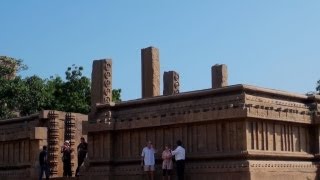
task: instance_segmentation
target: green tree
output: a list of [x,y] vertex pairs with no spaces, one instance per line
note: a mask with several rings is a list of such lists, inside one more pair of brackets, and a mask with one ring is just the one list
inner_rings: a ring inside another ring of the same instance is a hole
[[32,114],[37,112],[40,110],[45,108],[50,100],[50,95],[47,88],[45,80],[41,79],[40,77],[34,76],[28,77],[23,79],[19,76],[14,79],[10,80],[4,79],[1,80],[3,85],[0,89],[1,108],[0,113],[0,117],[7,118],[18,116],[23,116]]
[[317,91],[319,95],[320,93],[320,80],[318,80],[317,83],[316,91]]
[[121,98],[121,89],[113,89],[112,92],[112,101],[115,102],[121,102],[122,101]]
[[37,112],[41,110],[46,109],[50,107],[50,102],[52,99],[52,97],[49,90],[47,85],[47,81],[37,76],[33,76],[23,79],[23,89],[21,89],[19,97],[21,97],[19,100],[19,104],[18,109],[20,110],[20,114],[23,115],[29,115]]
[[9,95],[10,96],[12,97],[12,95],[10,95],[8,91],[10,88],[10,83],[7,79],[0,77],[0,85],[1,83],[0,90],[0,118],[8,118],[13,117],[13,113],[11,109],[8,106],[8,99],[10,99]]
[[19,111],[15,111],[18,109],[16,105],[21,102],[16,99],[22,98],[21,97],[19,93],[24,89],[24,87],[23,83],[20,77],[16,77],[16,73],[22,70],[28,69],[27,68],[27,66],[23,64],[23,61],[21,60],[10,57],[4,56],[0,56],[0,85],[1,83],[0,90],[0,118],[9,118],[17,116],[18,112]]
[[54,76],[56,77],[51,76],[49,80],[47,80],[47,88],[49,96],[49,99],[46,105],[46,109],[59,110],[63,109],[63,107],[60,102],[60,98],[59,97],[63,95],[63,87],[65,82],[64,82],[60,76]]
[[[10,70],[11,66],[10,67],[5,64],[0,64],[0,73],[2,72],[0,79],[0,119],[15,117],[21,115],[23,116],[32,114],[44,109],[60,110],[61,111],[82,113],[86,114],[90,112],[91,94],[91,90],[90,79],[82,75],[83,67],[72,65],[72,67],[68,67],[65,73],[66,77],[64,81],[60,76],[50,77],[50,79],[43,79],[35,75],[30,77],[22,78],[19,76],[14,76],[14,78],[7,78],[12,72],[16,72],[18,70],[26,69],[26,66],[22,64],[22,61],[16,60],[17,63],[14,71]],[[112,92],[114,102],[121,102],[121,89],[114,89]],[[10,60],[15,61],[12,57]],[[23,69],[19,67],[23,65]]]
[[28,68],[23,62],[21,59],[16,59],[11,57],[5,56],[0,56],[0,78],[11,79],[13,79],[14,78],[16,73],[22,70],[26,70]]
[[[86,114],[90,112],[91,102],[91,84],[90,79],[84,76],[82,72],[84,67],[73,65],[69,67],[65,73],[67,79],[64,83],[60,77],[52,78],[48,83],[50,91],[53,92],[53,97],[52,109],[70,112],[77,112]],[[113,97],[112,98],[114,102],[121,102],[121,89],[114,89],[112,92]]]
[[90,79],[82,75],[83,67],[78,67],[74,65],[72,67],[68,67],[67,71],[65,72],[66,76],[66,80],[64,83],[60,77],[56,77],[49,80],[48,85],[50,86],[50,90],[53,94],[53,101],[51,104],[53,109],[70,112],[89,113],[90,111],[90,90],[91,92],[90,85]]

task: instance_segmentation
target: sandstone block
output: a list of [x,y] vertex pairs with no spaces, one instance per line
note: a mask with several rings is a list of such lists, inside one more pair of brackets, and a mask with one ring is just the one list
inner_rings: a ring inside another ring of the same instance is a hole
[[224,64],[218,65],[220,64],[217,64],[211,67],[213,68],[211,69],[212,73],[212,88],[219,88],[223,87],[228,86],[228,75],[227,66]]
[[179,93],[180,85],[179,78],[179,74],[177,72],[173,71],[168,71],[170,72],[164,72],[163,80],[164,86],[163,91],[163,95],[170,95],[177,94]]
[[91,100],[92,108],[94,109],[96,104],[98,103],[103,104],[109,104],[112,100],[112,60],[110,59],[102,59],[100,60],[95,60],[93,63],[92,75],[91,92]]
[[30,139],[39,139],[37,140],[47,139],[47,134],[48,130],[47,127],[34,127],[33,131],[30,131],[31,135],[30,133]]
[[159,55],[159,51],[157,48],[151,47],[147,47],[149,48],[142,49],[141,51],[142,77],[142,98],[152,97],[161,95],[160,94],[160,70]]

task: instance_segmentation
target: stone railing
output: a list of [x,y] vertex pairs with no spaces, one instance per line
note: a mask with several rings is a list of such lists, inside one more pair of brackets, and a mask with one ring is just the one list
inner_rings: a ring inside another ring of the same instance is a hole
[[[96,113],[92,115],[88,123],[84,123],[84,129],[88,133],[89,145],[89,169],[85,172],[84,179],[97,179],[105,177],[116,179],[138,179],[143,176],[143,172],[139,166],[141,151],[147,140],[151,140],[160,152],[166,143],[174,145],[176,140],[182,140],[187,152],[187,159],[186,174],[189,179],[203,178],[240,179],[255,179],[259,178],[268,179],[279,177],[288,170],[301,171],[305,173],[287,173],[286,179],[313,178],[317,176],[317,164],[312,162],[317,159],[319,148],[318,116],[319,112],[317,108],[320,98],[316,96],[307,96],[245,85],[235,85],[235,86],[184,93],[172,96],[163,96],[124,102],[112,105],[98,104]],[[160,165],[156,173],[161,177]],[[161,159],[159,152],[157,156],[159,164]]]
[[[51,177],[62,177],[63,170],[61,158],[60,147],[63,143],[66,137],[71,138],[72,146],[75,151],[76,147],[76,144],[78,144],[82,135],[82,122],[87,120],[87,116],[79,114],[56,111],[43,111],[37,114],[26,117],[4,120],[0,120],[0,179],[38,179],[39,167],[38,156],[44,145],[48,146],[48,150],[49,156]],[[77,156],[73,154],[73,172],[75,172],[77,161]]]

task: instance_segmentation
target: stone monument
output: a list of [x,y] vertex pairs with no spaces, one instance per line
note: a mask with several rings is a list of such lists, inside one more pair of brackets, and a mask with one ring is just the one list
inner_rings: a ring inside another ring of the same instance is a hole
[[142,98],[146,98],[150,97],[159,96],[160,94],[160,68],[159,55],[159,51],[157,48],[153,47],[149,47],[141,50],[141,63],[142,67],[141,71],[142,79]]
[[63,144],[65,140],[70,140],[73,151],[72,156],[72,170],[74,175],[77,165],[77,160],[76,147],[80,142],[80,137],[87,135],[82,134],[82,122],[87,120],[87,115],[85,115],[74,113],[67,113],[59,111],[45,110],[36,114],[28,116],[0,121],[0,180],[19,180],[23,179],[27,180],[38,179],[39,171],[39,160],[38,156],[44,145],[48,146],[49,161],[50,167],[50,177],[53,178],[62,177],[63,173],[63,164],[61,159],[62,155],[60,152],[60,148]]
[[223,87],[228,86],[228,75],[227,66],[224,64],[217,64],[211,67],[212,74],[212,88],[219,88]]
[[[212,67],[212,88],[203,90],[175,94],[173,90],[168,88],[173,86],[173,78],[166,73],[164,80],[164,96],[158,96],[158,73],[157,68],[159,64],[152,64],[154,59],[158,63],[157,49],[153,48],[142,49],[142,92],[144,99],[139,99],[121,102],[112,106],[108,104],[97,104],[95,118],[107,117],[107,114],[113,114],[109,124],[93,123],[84,123],[84,129],[89,139],[89,156],[88,167],[80,179],[93,180],[107,179],[114,180],[135,180],[145,178],[145,174],[140,168],[141,151],[147,141],[151,140],[156,148],[161,150],[156,156],[157,160],[156,167],[161,167],[161,152],[165,144],[175,144],[176,140],[182,140],[183,145],[186,149],[186,179],[224,179],[255,180],[295,180],[306,179],[315,180],[319,178],[319,152],[320,96],[315,95],[311,96],[298,94],[241,84],[237,85],[228,85],[227,80],[228,73],[226,65],[216,65]],[[156,178],[161,178],[161,169],[156,168]]]
[[111,102],[112,102],[112,60],[110,59],[102,59],[100,60],[96,60],[93,62],[92,77],[92,81],[91,90],[92,88],[91,95],[91,99],[92,109],[94,109],[96,104],[107,104]]
[[171,95],[178,94],[180,91],[180,84],[179,80],[180,78],[178,73],[174,71],[170,71],[168,72],[164,72],[163,81],[164,86],[163,91],[163,95]]

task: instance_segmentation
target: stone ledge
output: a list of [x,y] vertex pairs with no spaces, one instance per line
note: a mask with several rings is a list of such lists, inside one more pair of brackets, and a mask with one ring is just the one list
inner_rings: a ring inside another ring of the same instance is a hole
[[4,170],[17,170],[22,169],[31,168],[31,164],[29,163],[19,163],[17,164],[12,165],[10,164],[4,165],[0,165],[0,169],[1,171]]
[[311,160],[315,158],[316,157],[312,154],[311,154],[304,152],[288,152],[282,151],[284,152],[274,151],[267,151],[249,150],[248,153],[248,158],[251,159],[256,159],[254,158],[261,159],[270,159],[277,160],[281,159],[300,160]]
[[48,129],[47,127],[34,127],[33,131],[30,132],[30,139],[42,140],[46,139],[45,140],[47,139]]

